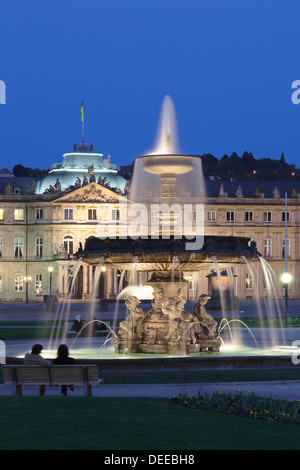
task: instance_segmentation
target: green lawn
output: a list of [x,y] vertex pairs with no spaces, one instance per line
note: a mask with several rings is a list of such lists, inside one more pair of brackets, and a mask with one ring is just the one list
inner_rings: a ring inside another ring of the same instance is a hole
[[261,381],[266,381],[296,380],[300,380],[300,368],[296,366],[288,368],[268,369],[251,369],[213,370],[183,371],[157,371],[135,372],[113,372],[115,371],[100,372],[100,377],[103,378],[106,384],[121,384],[130,383],[134,384],[161,383],[214,383],[218,382]]
[[[127,372],[105,371],[107,372],[99,371],[99,377],[104,379],[105,384],[145,384],[156,383],[160,384],[167,383],[201,383],[244,382],[294,380],[300,380],[300,367],[293,367],[281,369],[243,369],[221,370],[178,371],[157,371],[135,372],[125,371]],[[3,383],[3,377],[1,367],[0,370],[0,384]]]
[[[242,450],[296,450],[300,449],[298,425],[285,423],[275,423],[227,415],[212,411],[196,410],[184,407],[165,400],[139,398],[57,397],[0,397],[1,416],[0,425],[0,449],[63,449],[140,450]],[[107,384],[138,383],[175,383],[248,381],[265,380],[300,380],[300,367],[292,367],[284,369],[250,370],[154,371],[140,372],[99,372]],[[0,330],[0,339],[20,339],[40,337],[41,331],[48,338],[52,327],[47,322],[38,324],[44,328],[35,328],[38,322],[17,322],[13,324],[2,323]],[[3,375],[0,368],[0,383]],[[17,325],[21,328],[10,328]]]
[[300,448],[300,439],[297,425],[281,423],[273,423],[212,412],[195,410],[172,404],[166,400],[135,398],[128,398],[42,397],[0,397],[1,416],[0,425],[0,449],[65,449],[140,450],[206,450],[238,449],[295,450]]

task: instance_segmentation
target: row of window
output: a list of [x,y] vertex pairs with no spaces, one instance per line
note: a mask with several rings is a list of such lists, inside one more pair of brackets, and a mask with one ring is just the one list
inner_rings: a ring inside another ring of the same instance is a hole
[[[264,246],[263,255],[265,258],[269,258],[272,257],[272,240],[268,238],[264,240]],[[287,239],[288,240],[282,239],[281,251],[281,255],[284,259],[286,254],[288,258],[289,256],[290,258],[290,241],[291,240]]]
[[268,287],[268,283],[265,278],[265,276],[262,281],[263,282],[261,282],[255,286],[255,284],[254,280],[249,272],[248,271],[245,275],[245,288],[246,290],[251,289],[255,289],[253,288],[259,289],[262,287],[265,289],[269,288]]
[[[24,239],[20,237],[16,237],[14,240],[14,259],[24,259]],[[74,240],[72,236],[68,235],[63,238],[63,245],[66,252],[70,254],[74,254]],[[43,258],[43,241],[42,237],[37,237],[35,240],[35,249],[34,254],[35,258],[39,259]],[[3,259],[3,238],[0,238],[0,258]]]
[[[254,212],[252,211],[245,211],[244,216],[244,222],[247,223],[253,223],[254,221]],[[235,221],[235,212],[233,211],[227,211],[226,214],[226,221],[229,222],[234,223]],[[264,223],[271,223],[272,221],[272,213],[271,211],[267,211],[265,212],[264,213]],[[208,222],[216,222],[216,211],[208,211]],[[288,213],[282,212],[281,217],[281,221],[284,223],[287,215],[287,222],[290,222],[290,214],[291,213],[287,212]]]
[[[25,214],[24,209],[17,208],[15,209],[14,210],[14,220],[17,221],[22,221],[24,220],[24,216]],[[4,220],[4,209],[2,208],[0,208],[0,220]]]
[[[19,272],[14,275],[14,292],[23,292],[25,287],[25,276]],[[42,274],[36,273],[34,281],[34,287],[36,294],[40,294],[42,287]],[[250,273],[246,273],[245,278],[245,289],[254,289],[254,283]],[[68,282],[71,287],[72,284],[73,274],[74,274],[72,269],[69,269],[68,278],[69,276]],[[0,274],[0,292],[2,292],[3,287],[3,283],[2,274]],[[266,283],[264,280],[264,288],[267,288]]]
[[[74,212],[73,208],[65,208],[64,211],[64,220],[74,220]],[[88,220],[98,220],[97,209],[93,208],[92,209],[88,209]],[[112,220],[120,220],[120,210],[118,209],[112,209],[112,211],[111,216]]]
[[[24,242],[23,238],[17,237],[14,240],[14,259],[24,259]],[[64,250],[69,254],[74,254],[74,238],[70,235],[66,235],[63,240]],[[43,257],[43,240],[40,236],[35,239],[35,258],[39,258],[39,259]],[[269,259],[272,255],[272,239],[268,238],[264,239],[263,256]],[[287,256],[290,257],[290,240],[287,240],[287,247],[285,239],[282,239],[282,244],[281,253],[282,257],[285,257],[285,250],[287,249]],[[0,238],[0,258],[3,258],[3,240],[4,239]]]
[[[20,273],[16,273],[15,275],[14,273],[14,292],[23,292],[25,288],[25,277],[24,275]],[[39,292],[42,287],[42,274],[38,273],[35,275],[34,282],[34,287],[35,291],[38,295]],[[0,292],[4,291],[3,290],[3,278],[1,273],[0,275]]]
[[[14,274],[14,292],[23,292],[25,288],[26,281],[26,277],[23,274],[19,273],[15,273],[17,274]],[[43,288],[42,281],[42,274],[38,273],[35,274],[34,283],[34,289],[36,293],[37,294],[43,293],[42,292]],[[73,288],[74,289],[73,283],[72,283],[74,275],[74,267],[72,266],[68,268],[68,282],[69,288]],[[2,292],[3,283],[2,280],[2,274],[0,274],[0,292]]]
[[[254,211],[245,211],[244,216],[244,223],[254,223]],[[217,212],[214,210],[209,210],[207,213],[207,219],[209,223],[217,222]],[[235,222],[235,211],[226,211],[226,222],[231,223]],[[264,211],[264,223],[272,223],[272,211]],[[160,211],[153,210],[151,213],[151,222],[155,222],[159,221]],[[287,222],[290,222],[290,212],[282,212],[281,217],[281,221],[284,222],[287,215]],[[192,211],[190,215],[190,221],[195,222],[197,221],[196,216],[196,212]]]
[[[14,221],[23,221],[25,214],[24,209],[16,208],[14,211]],[[73,208],[64,208],[64,220],[74,220],[74,212]],[[249,223],[254,223],[254,211],[245,211],[244,222]],[[97,209],[88,209],[88,220],[98,220]],[[226,211],[226,221],[231,223],[235,222],[235,211]],[[35,211],[35,220],[43,220],[43,209],[38,207]],[[208,212],[208,222],[216,222],[216,211],[212,210]],[[268,223],[272,222],[272,212],[267,210],[264,214],[264,222]],[[112,209],[112,220],[120,220],[120,209]],[[159,215],[159,211],[151,211],[151,221],[153,222],[158,220]],[[4,220],[4,208],[0,209],[0,220]],[[282,211],[281,221],[285,222],[286,213]],[[291,213],[287,212],[287,222],[290,222],[290,214]]]
[[[25,217],[25,210],[21,208],[15,208],[14,211],[14,221],[24,221]],[[73,208],[65,208],[64,211],[64,220],[74,220],[74,212]],[[97,209],[88,209],[88,220],[97,220]],[[43,209],[38,207],[35,211],[35,220],[43,220]],[[112,220],[120,220],[120,210],[116,209],[112,209]],[[4,220],[4,209],[0,207],[0,220]]]

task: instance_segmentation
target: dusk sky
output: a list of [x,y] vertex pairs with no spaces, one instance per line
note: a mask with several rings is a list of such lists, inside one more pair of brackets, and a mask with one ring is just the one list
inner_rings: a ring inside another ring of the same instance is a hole
[[252,152],[255,158],[268,157],[278,159],[283,151],[287,161],[300,167],[300,106],[292,103],[292,82],[300,79],[300,0],[28,0],[10,0],[0,4],[0,79],[6,83],[6,104],[0,106],[0,168],[12,169],[15,164],[46,169],[53,163],[61,162],[63,154],[72,150],[74,143],[81,141],[81,100],[85,101],[85,140],[94,144],[94,150],[112,158],[112,162],[119,166],[129,164],[153,147],[163,98],[169,93],[175,105],[181,151],[190,154],[212,153],[219,158],[224,154]]

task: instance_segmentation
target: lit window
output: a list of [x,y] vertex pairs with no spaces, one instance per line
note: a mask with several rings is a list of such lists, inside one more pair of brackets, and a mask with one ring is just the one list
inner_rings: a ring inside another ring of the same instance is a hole
[[0,220],[3,220],[4,218],[4,209],[2,208],[0,208]]
[[23,257],[23,247],[24,241],[23,243],[23,238],[15,238],[14,241],[14,255],[15,259],[22,259]]
[[17,292],[22,292],[23,290],[23,275],[18,273],[14,275],[14,291]]
[[73,220],[73,209],[71,208],[67,208],[65,209],[64,210],[64,219],[67,220]]
[[252,289],[253,287],[253,281],[251,275],[248,273],[246,273],[245,280],[245,288],[248,289]]
[[97,220],[97,210],[95,209],[88,209],[88,219],[91,220]]
[[35,276],[35,290],[38,295],[41,292],[42,288],[42,274],[38,273]]
[[24,209],[14,209],[14,220],[18,221],[19,220],[24,220]]
[[41,237],[37,237],[35,240],[35,258],[42,258],[43,252],[43,239]]
[[65,236],[63,241],[64,247],[64,248],[68,254],[73,254],[74,252],[74,240],[72,236],[68,235],[66,236]]

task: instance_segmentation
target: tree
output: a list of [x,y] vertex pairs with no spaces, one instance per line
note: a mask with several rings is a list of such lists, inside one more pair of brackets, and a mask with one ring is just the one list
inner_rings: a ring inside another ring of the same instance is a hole
[[24,177],[31,176],[31,168],[27,167],[25,167],[21,164],[16,164],[13,169],[13,173],[15,177]]

